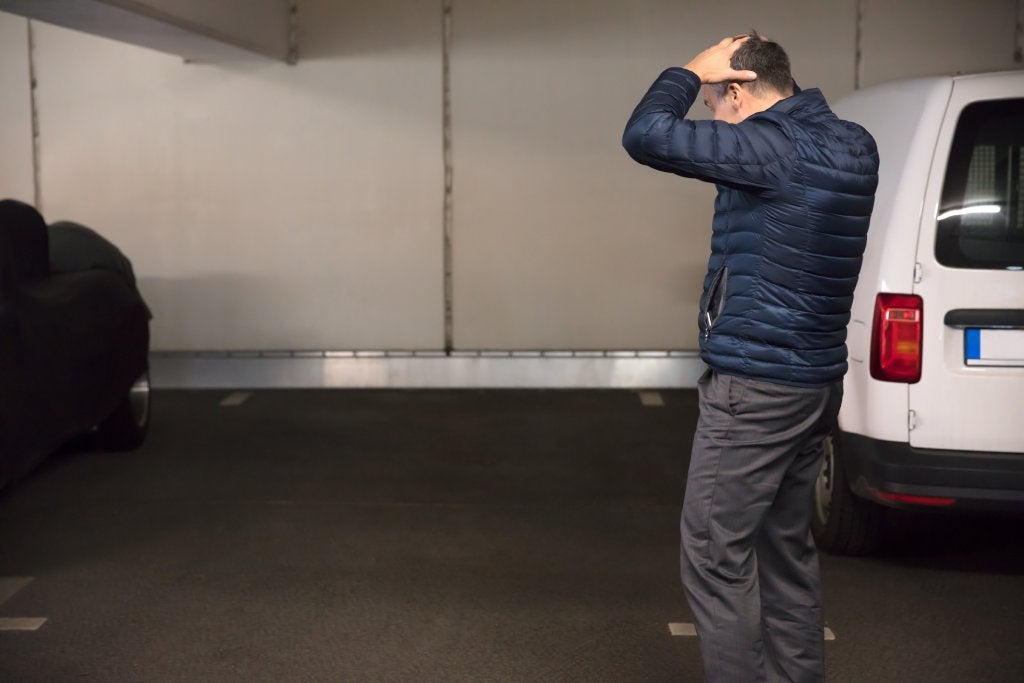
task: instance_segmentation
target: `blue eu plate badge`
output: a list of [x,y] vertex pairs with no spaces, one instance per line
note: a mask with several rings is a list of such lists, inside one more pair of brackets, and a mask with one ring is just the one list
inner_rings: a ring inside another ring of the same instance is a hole
[[987,366],[1024,367],[1024,330],[1016,329],[966,328],[964,334],[965,364],[969,366]]

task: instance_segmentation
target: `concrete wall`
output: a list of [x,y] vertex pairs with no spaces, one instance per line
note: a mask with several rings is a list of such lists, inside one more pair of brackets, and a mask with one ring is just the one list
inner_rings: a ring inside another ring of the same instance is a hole
[[[299,64],[292,67],[253,61],[198,65],[146,50],[36,23],[42,209],[48,219],[73,218],[106,232],[134,260],[144,293],[154,310],[155,350],[321,349],[441,349],[445,346],[443,78],[442,0],[300,0]],[[865,0],[682,3],[671,0],[452,0],[451,23],[453,337],[455,349],[694,349],[696,305],[706,257],[713,188],[636,166],[621,149],[618,140],[631,108],[663,67],[681,64],[720,36],[755,27],[788,47],[801,86],[820,86],[833,101],[862,84],[922,73],[1012,66],[1017,0],[936,3]],[[0,138],[23,158],[29,145],[25,39],[0,41],[0,81],[13,96],[0,103]],[[27,197],[22,159],[0,161],[0,194]],[[25,21],[0,14],[0,33],[24,36]]]
[[933,0],[861,0],[863,4],[861,87],[902,77],[1001,68],[1021,68],[1020,64],[1012,64],[1018,24],[1024,17],[1018,15],[1023,4],[1018,0],[946,0],[938,3]]
[[[390,4],[391,12],[372,11],[359,25],[348,20],[355,3],[305,2],[306,57],[295,67],[261,61],[205,65],[183,64],[179,58],[36,23],[43,210],[48,220],[72,218],[105,232],[134,260],[143,292],[154,311],[154,348],[160,350],[239,349],[439,348],[443,343],[442,214],[440,21],[435,7],[411,0]],[[346,49],[364,39],[362,33],[387,36],[391,44],[371,53],[345,54]]]
[[0,98],[0,190],[0,197],[14,198],[30,203],[34,201],[31,101],[27,21],[0,12],[0,86],[4,95]]
[[[456,3],[452,63],[455,189],[455,345],[472,348],[687,349],[695,347],[697,304],[707,259],[713,187],[646,169],[632,162],[620,147],[622,129],[638,99],[664,67],[685,63],[692,55],[723,36],[747,30],[752,24],[790,49],[799,82],[823,84],[830,96],[853,90],[855,2],[823,3],[813,0],[773,0],[757,3],[761,16],[752,22],[747,1],[721,1],[696,13],[684,3],[655,0],[591,0],[581,3],[528,0],[484,3],[466,0]],[[831,22],[850,28],[832,38],[829,51],[820,54],[820,40],[812,28]],[[693,114],[706,116],[701,106]]]

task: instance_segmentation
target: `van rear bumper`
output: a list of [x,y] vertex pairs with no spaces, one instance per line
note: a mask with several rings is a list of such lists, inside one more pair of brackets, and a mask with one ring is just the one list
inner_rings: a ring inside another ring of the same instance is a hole
[[892,494],[930,499],[955,499],[941,507],[956,510],[1000,511],[1024,511],[1024,453],[1006,453],[919,449],[902,442],[882,441],[861,435],[840,432],[839,439],[847,476],[853,490],[859,496],[893,507],[921,509],[921,505],[892,500]]

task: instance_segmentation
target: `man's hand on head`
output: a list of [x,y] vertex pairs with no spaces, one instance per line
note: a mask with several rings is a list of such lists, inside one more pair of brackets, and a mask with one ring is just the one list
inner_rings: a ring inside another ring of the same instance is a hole
[[731,67],[730,62],[733,54],[739,46],[749,39],[748,35],[723,38],[719,43],[706,49],[691,60],[684,68],[696,74],[704,85],[725,82],[744,82],[756,80],[757,76],[755,72],[747,70],[736,70]]

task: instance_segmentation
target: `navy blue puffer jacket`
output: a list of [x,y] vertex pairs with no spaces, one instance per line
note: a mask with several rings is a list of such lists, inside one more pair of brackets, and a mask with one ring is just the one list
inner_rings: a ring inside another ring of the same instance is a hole
[[718,190],[712,227],[711,252],[700,307],[700,345],[703,361],[722,373],[796,386],[822,386],[843,377],[847,369],[846,328],[863,255],[876,186],[879,161],[874,139],[859,125],[838,119],[818,89],[802,90],[736,125],[717,121],[693,121],[683,118],[702,90],[697,75],[675,67],[664,72],[640,102],[626,126],[622,144],[634,159],[653,168],[716,183]]

